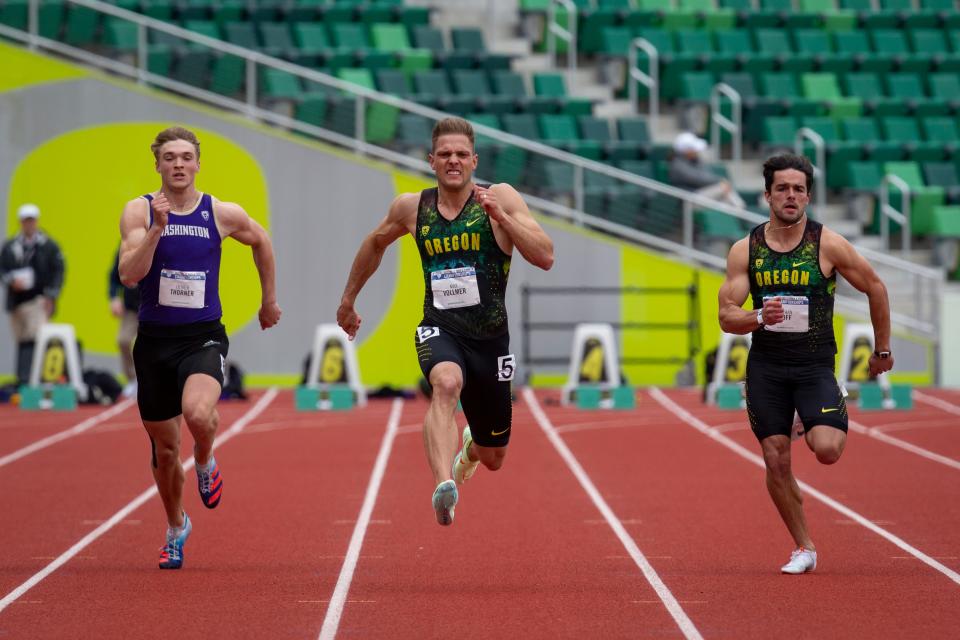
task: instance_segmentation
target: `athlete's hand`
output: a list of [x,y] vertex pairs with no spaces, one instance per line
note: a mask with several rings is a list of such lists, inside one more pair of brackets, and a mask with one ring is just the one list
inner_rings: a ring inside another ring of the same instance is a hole
[[784,321],[784,310],[779,296],[777,296],[764,300],[762,310],[764,325],[774,325]]
[[475,186],[475,191],[474,195],[476,200],[484,209],[490,218],[498,222],[502,221],[506,214],[500,205],[495,194],[490,189],[478,186]]
[[259,318],[261,329],[264,330],[274,326],[278,323],[282,313],[282,311],[276,302],[269,303],[263,304],[262,305],[259,312]]
[[894,359],[891,353],[887,358],[881,358],[875,353],[870,356],[868,364],[870,375],[874,377],[893,369]]
[[151,203],[153,211],[153,225],[163,231],[168,222],[168,217],[171,207],[164,193],[161,190]]
[[353,340],[358,332],[362,319],[353,306],[342,302],[337,311],[337,321],[339,326],[347,333],[349,340]]

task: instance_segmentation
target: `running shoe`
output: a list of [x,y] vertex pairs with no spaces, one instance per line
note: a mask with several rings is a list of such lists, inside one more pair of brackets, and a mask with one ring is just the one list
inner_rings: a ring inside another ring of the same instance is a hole
[[438,523],[444,526],[448,526],[452,524],[454,517],[454,509],[458,499],[458,492],[456,484],[453,480],[448,480],[439,484],[433,493],[432,502],[436,515]]
[[183,561],[183,547],[192,530],[192,523],[188,516],[184,513],[184,523],[180,530],[179,535],[171,536],[169,528],[165,545],[160,549],[159,569],[181,569]]
[[816,568],[817,562],[817,555],[816,551],[808,550],[801,546],[791,553],[790,561],[781,568],[781,573],[797,575],[812,571]]
[[201,471],[199,467],[195,467],[197,475],[199,492],[203,503],[208,509],[214,509],[219,503],[221,498],[223,482],[221,473],[215,459],[212,458],[210,466],[207,471]]
[[462,432],[462,447],[455,457],[452,468],[452,476],[457,485],[461,485],[471,478],[479,466],[479,460],[475,461],[470,460],[468,454],[469,448],[473,441],[469,425],[466,425]]

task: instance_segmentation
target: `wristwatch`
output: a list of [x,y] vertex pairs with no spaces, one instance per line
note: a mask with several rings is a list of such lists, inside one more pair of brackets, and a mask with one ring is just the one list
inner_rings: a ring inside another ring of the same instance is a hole
[[875,349],[874,353],[878,358],[882,359],[886,359],[890,357],[892,352],[888,351],[876,351]]
[[757,310],[757,315],[756,313],[757,320],[759,327],[763,327],[764,325],[762,308]]

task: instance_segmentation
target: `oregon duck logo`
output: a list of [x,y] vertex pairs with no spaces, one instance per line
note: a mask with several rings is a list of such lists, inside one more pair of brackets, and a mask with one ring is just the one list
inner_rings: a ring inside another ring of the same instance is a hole
[[430,227],[427,225],[425,225],[421,227],[421,236],[425,236],[428,234]]

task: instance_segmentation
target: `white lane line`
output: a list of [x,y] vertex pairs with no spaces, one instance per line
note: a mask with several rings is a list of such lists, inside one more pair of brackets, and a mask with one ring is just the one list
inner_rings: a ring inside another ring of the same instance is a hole
[[960,407],[952,403],[924,393],[914,389],[913,392],[913,398],[920,402],[936,407],[951,414],[960,416]]
[[849,428],[856,432],[867,436],[917,455],[927,459],[947,466],[955,469],[960,470],[960,461],[928,450],[891,435],[889,435],[877,428],[868,427],[852,419],[848,419]]
[[[850,519],[887,540],[899,548],[946,576],[960,586],[960,574],[954,571],[863,516],[804,482],[797,480],[799,486],[808,494]],[[762,458],[711,427],[678,405],[658,388],[653,387],[648,390],[652,398],[683,421],[708,437],[721,444],[738,455],[760,467],[766,468]]]
[[328,606],[324,621],[318,637],[322,640],[333,640],[336,635],[354,573],[379,490],[396,436],[404,401],[397,397],[393,402],[386,429],[371,475],[365,496],[332,597]]
[[[157,492],[156,486],[151,486],[98,527],[84,537],[40,571],[5,596],[0,602],[0,612],[74,557],[142,505]],[[277,394],[276,388],[271,388],[259,399],[257,403],[220,436],[215,440],[215,448],[221,446],[238,434],[267,407]],[[195,464],[192,456],[182,464],[184,471],[189,471]]]
[[687,640],[703,640],[700,633],[624,527],[621,521],[605,501],[576,458],[556,432],[555,428],[538,403],[531,388],[525,388],[523,392],[524,398],[541,428],[606,521],[628,553],[655,591],[661,601],[675,621]]
[[106,410],[87,419],[65,430],[44,438],[0,458],[0,467],[4,466],[54,444],[80,434],[105,421],[123,412],[135,402],[135,398],[128,398]]

